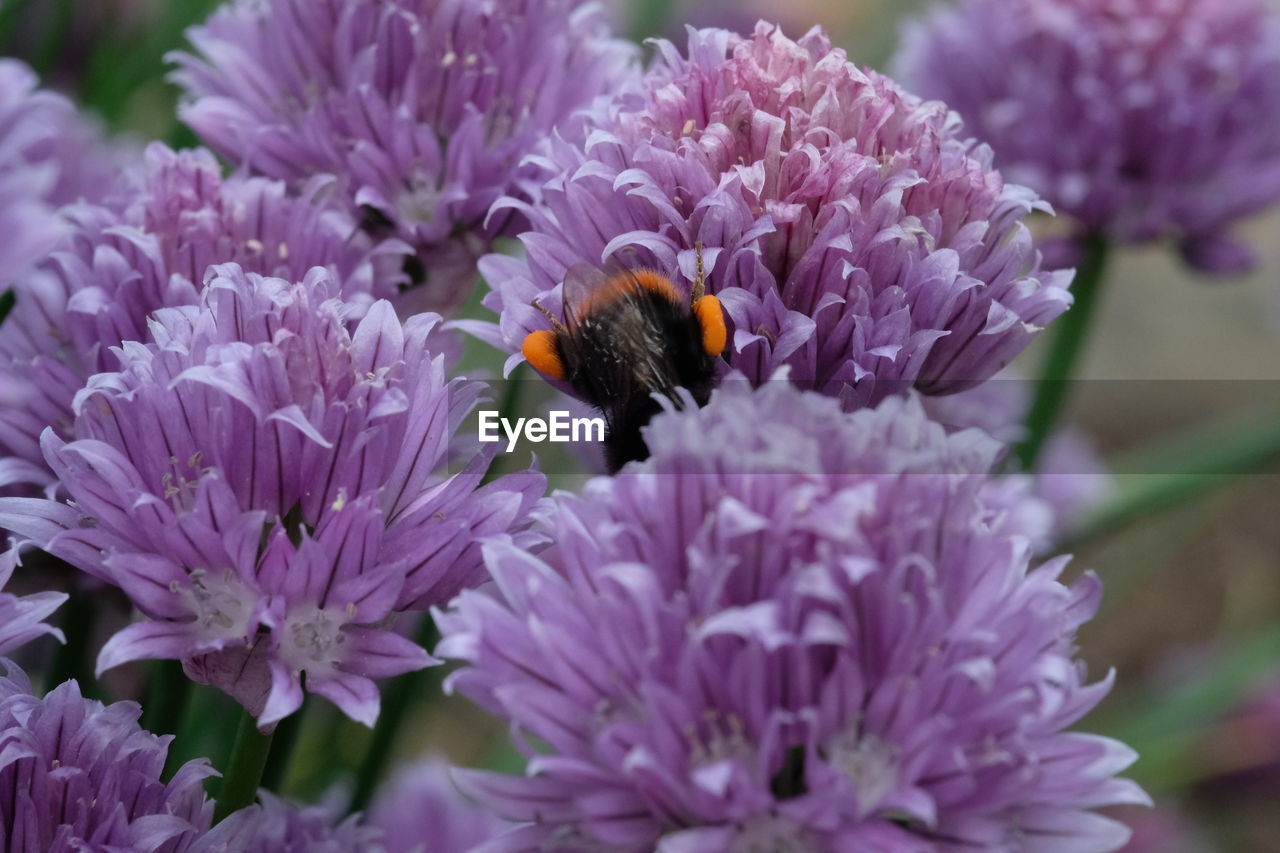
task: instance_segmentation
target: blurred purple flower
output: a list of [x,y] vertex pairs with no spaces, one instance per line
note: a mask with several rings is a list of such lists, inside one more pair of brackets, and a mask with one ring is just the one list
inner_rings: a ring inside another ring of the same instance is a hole
[[1035,494],[1053,508],[1054,518],[1053,536],[1058,537],[1072,533],[1089,514],[1114,493],[1115,484],[1104,461],[1083,431],[1065,427],[1050,437],[1031,475]]
[[[1033,506],[1024,502],[1021,495],[1028,491],[1040,499],[1049,512],[1044,518],[1038,534],[1029,526],[1023,529],[1042,551],[1074,529],[1086,514],[1111,494],[1114,484],[1104,462],[1082,432],[1068,427],[1059,429],[1051,435],[1030,476],[1019,475],[1003,478],[1004,487],[1008,489],[1011,507],[1020,505],[1025,512]],[[1009,370],[991,380],[952,395],[927,398],[924,404],[931,418],[951,429],[979,428],[1006,445],[1014,445],[1025,437],[1024,420],[1031,401],[1029,382]]]
[[325,202],[333,187],[318,178],[297,198],[286,195],[283,184],[262,179],[222,179],[216,159],[203,149],[176,153],[157,143],[146,151],[145,171],[133,199],[120,210],[84,205],[65,208],[63,220],[71,229],[55,254],[37,270],[17,283],[17,306],[0,331],[0,389],[13,403],[0,409],[0,453],[10,457],[0,476],[0,486],[24,483],[47,487],[52,479],[39,448],[39,435],[49,425],[66,438],[72,422],[71,400],[91,374],[119,369],[114,349],[125,341],[146,341],[148,316],[158,308],[196,303],[207,266],[214,263],[235,262],[252,272],[299,280],[316,265],[328,267],[346,299],[366,307],[377,297],[394,296],[405,247],[392,241],[374,245],[344,212]]
[[379,709],[374,679],[428,666],[427,652],[386,628],[394,612],[442,603],[484,575],[476,538],[518,527],[545,486],[537,471],[511,475],[478,489],[490,456],[475,452],[464,470],[447,478],[439,474],[452,435],[484,389],[479,383],[444,380],[442,362],[425,345],[439,317],[421,314],[401,324],[388,302],[377,302],[349,334],[340,299],[321,300],[338,288],[319,267],[301,285],[245,273],[235,264],[212,267],[199,305],[154,313],[151,345],[127,342],[117,351],[121,372],[97,374],[78,396],[70,442],[47,430],[42,438],[46,457],[72,502],[14,498],[0,500],[0,523],[97,578],[120,586],[148,619],[120,631],[100,652],[99,670],[141,658],[180,658],[193,678],[220,686],[268,725],[298,709],[305,689],[327,697],[353,718],[371,726]]
[[962,0],[909,26],[896,65],[904,82],[925,96],[940,98],[963,115],[968,130],[995,148],[1000,169],[1011,179],[1037,190],[1060,211],[1077,218],[1082,229],[1101,231],[1114,240],[1133,243],[1172,237],[1189,264],[1210,272],[1238,272],[1253,265],[1250,252],[1224,235],[1235,220],[1280,200],[1280,18],[1260,0]]
[[718,295],[734,327],[727,356],[731,365],[759,383],[785,363],[796,381],[859,407],[914,385],[929,393],[945,393],[965,381],[985,380],[1016,355],[1043,326],[1067,308],[1070,273],[1043,273],[1021,216],[1040,205],[1031,192],[1004,183],[990,165],[990,151],[956,138],[957,119],[938,104],[924,104],[875,72],[861,72],[816,28],[796,43],[764,22],[746,39],[721,30],[690,31],[687,58],[664,41],[640,97],[625,94],[595,115],[598,126],[583,146],[557,139],[549,156],[556,172],[531,206],[511,198],[493,208],[519,210],[531,220],[532,232],[523,235],[527,259],[490,255],[480,265],[493,290],[485,304],[502,313],[500,332],[488,331],[488,340],[515,351],[530,331],[548,326],[547,318],[529,303],[536,300],[555,315],[562,311],[561,285],[568,269],[579,262],[653,267],[676,281],[693,280],[697,242],[704,243],[710,290]]
[[180,768],[166,785],[161,779],[171,737],[160,737],[138,728],[140,709],[134,702],[119,702],[109,706],[83,698],[74,680],[60,685],[42,699],[35,696],[25,674],[9,663],[7,675],[0,677],[0,849],[16,853],[84,853],[88,851],[131,853],[183,853],[210,823],[213,805],[205,796],[201,781],[216,774],[204,760],[190,762]]
[[1112,679],[1085,686],[1072,635],[1093,614],[1101,589],[1092,574],[1067,587],[1057,581],[1068,557],[1033,566],[1029,544],[985,498],[998,444],[975,429],[949,435],[910,397],[846,415],[836,402],[774,381],[753,393],[737,382],[723,384],[704,409],[659,415],[646,430],[652,459],[588,484],[582,496],[558,494],[544,523],[554,545],[539,558],[511,543],[490,543],[484,552],[499,593],[465,592],[438,619],[444,638],[436,653],[468,662],[449,683],[508,720],[530,759],[526,778],[456,770],[454,776],[507,817],[531,822],[494,848],[509,851],[559,848],[676,853],[778,849],[802,851],[1116,850],[1127,838],[1125,827],[1088,810],[1106,804],[1147,801],[1138,786],[1114,776],[1135,758],[1129,748],[1105,738],[1065,732],[1108,692]]
[[306,0],[236,0],[188,34],[199,55],[173,54],[179,68],[174,77],[190,96],[180,115],[205,141],[232,160],[262,174],[298,183],[321,172],[340,175],[344,194],[372,231],[386,229],[411,243],[420,255],[428,288],[422,304],[436,311],[459,305],[475,279],[475,260],[497,236],[514,236],[525,224],[510,209],[485,219],[491,203],[506,193],[522,194],[524,185],[543,176],[542,166],[527,158],[553,129],[624,77],[634,49],[610,38],[603,14],[594,4],[573,0],[392,0],[350,0],[339,4]]
[[369,811],[368,823],[384,831],[383,843],[388,853],[467,853],[487,841],[494,839],[512,826],[492,812],[464,798],[450,779],[448,763],[439,757],[429,757],[402,768],[378,795]]
[[[1271,672],[1264,675],[1258,684],[1231,705],[1199,739],[1195,749],[1195,764],[1199,771],[1195,792],[1200,799],[1218,803],[1237,802],[1250,795],[1272,799],[1280,788],[1280,675]],[[1211,657],[1206,663],[1213,665],[1222,662]]]
[[22,596],[2,592],[13,572],[17,551],[11,551],[0,556],[0,657],[8,655],[20,646],[39,636],[47,634],[63,639],[61,631],[42,621],[65,602],[67,594],[57,592],[43,592]]
[[1119,853],[1215,853],[1216,847],[1208,843],[1200,829],[1189,821],[1176,807],[1170,804],[1158,803],[1155,808],[1141,808],[1127,807],[1108,810],[1111,816],[1124,821],[1133,831],[1129,841]]
[[66,228],[53,214],[56,207],[82,198],[100,202],[109,194],[118,164],[110,148],[103,143],[95,127],[79,114],[69,100],[52,92],[38,89],[38,77],[28,66],[16,60],[0,59],[0,211],[0,264],[4,268],[0,291],[7,290],[11,283],[56,245]]
[[191,853],[388,853],[380,843],[380,832],[361,825],[359,816],[353,816],[335,826],[333,816],[323,806],[301,807],[289,804],[264,791],[259,791],[259,803],[233,813],[202,837],[192,848]]

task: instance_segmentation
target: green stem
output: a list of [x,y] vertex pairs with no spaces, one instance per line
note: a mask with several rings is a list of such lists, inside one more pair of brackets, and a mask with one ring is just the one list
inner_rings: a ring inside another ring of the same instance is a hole
[[[524,386],[529,380],[527,376],[528,369],[526,363],[520,363],[512,372],[506,381],[503,394],[499,404],[499,414],[502,419],[514,419],[516,411],[520,403]],[[499,454],[493,461],[482,479],[482,485],[492,482],[507,471],[507,467],[511,464],[508,460],[509,454]]]
[[66,642],[57,648],[49,675],[48,690],[73,678],[78,683],[82,694],[87,698],[98,698],[98,686],[88,665],[88,649],[92,633],[94,610],[88,596],[82,590],[72,590],[67,602],[61,610],[61,625]]
[[48,29],[44,35],[32,64],[43,79],[55,66],[65,45],[67,35],[70,31],[74,13],[73,0],[55,0],[56,8],[48,20]]
[[[426,692],[432,683],[439,680],[438,667],[404,674],[390,684],[372,738],[360,767],[352,798],[351,811],[361,811],[365,809],[383,776],[398,732],[416,698]],[[427,650],[431,650],[440,638],[433,619],[427,614],[415,640]]]
[[666,25],[671,19],[675,4],[675,0],[645,0],[637,5],[632,18],[631,29],[632,39],[642,43],[645,39],[663,36]]
[[[316,703],[309,711],[300,735],[296,759],[289,769],[284,789],[288,796],[304,801],[311,801],[332,790],[340,777],[346,779],[354,775],[352,755],[361,756],[372,732],[353,732],[354,724],[331,703]],[[361,740],[356,735],[365,735]]]
[[1203,761],[1196,758],[1195,749],[1204,745],[1207,732],[1220,722],[1224,713],[1239,704],[1273,670],[1280,651],[1280,631],[1272,628],[1250,636],[1237,638],[1194,680],[1171,691],[1141,692],[1127,696],[1124,701],[1107,703],[1090,717],[1090,729],[1125,742],[1139,753],[1141,759],[1125,773],[1153,793],[1166,793],[1185,788],[1204,774]]
[[1023,471],[1032,470],[1065,405],[1070,384],[1097,305],[1110,246],[1102,235],[1090,234],[1082,238],[1083,257],[1072,286],[1074,304],[1048,331],[1052,338],[1035,390],[1035,395],[1026,419],[1027,437],[1014,451]]
[[259,732],[256,721],[247,711],[243,713],[238,727],[214,813],[215,824],[232,813],[253,803],[256,797],[271,750],[273,735]]
[[275,793],[281,794],[290,764],[290,758],[298,741],[302,726],[302,722],[310,703],[306,702],[302,707],[279,723],[274,734],[274,740],[262,778],[260,786]]
[[169,778],[183,764],[192,759],[228,754],[239,723],[238,713],[239,707],[227,694],[213,688],[193,682],[190,686],[191,695],[186,704],[175,740],[170,746],[165,768],[165,778]]
[[34,0],[10,0],[6,3],[0,3],[0,47],[5,55],[15,54],[18,46],[14,38],[19,34],[15,32],[16,26],[26,13]]
[[192,684],[183,671],[181,663],[175,660],[158,660],[152,662],[144,711],[141,723],[142,728],[155,734],[178,734],[186,706],[192,691]]
[[[218,0],[184,0],[155,5],[165,11],[149,17],[145,27],[114,19],[96,36],[78,83],[80,103],[103,116],[111,126],[121,129],[140,130],[130,126],[130,106],[141,90],[151,90],[143,95],[149,112],[161,108],[147,98],[155,96],[171,103],[176,92],[171,86],[160,87],[155,84],[164,69],[163,54],[169,50],[186,46],[184,30],[205,19],[218,6]],[[172,148],[190,147],[196,144],[196,137],[182,124],[157,118],[157,131],[171,126],[176,129],[168,131]]]

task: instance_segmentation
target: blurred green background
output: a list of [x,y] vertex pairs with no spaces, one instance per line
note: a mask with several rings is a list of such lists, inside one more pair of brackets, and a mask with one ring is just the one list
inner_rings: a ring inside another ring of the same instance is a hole
[[[1280,468],[1274,461],[1252,473],[1225,478],[1203,497],[1081,545],[1074,566],[1098,572],[1107,587],[1102,612],[1083,632],[1079,643],[1095,677],[1117,668],[1117,688],[1083,728],[1123,737],[1143,754],[1133,772],[1171,812],[1190,822],[1212,850],[1269,851],[1280,848],[1280,699],[1240,710],[1241,699],[1280,681]],[[1134,454],[1196,454],[1278,425],[1280,397],[1280,212],[1246,222],[1243,233],[1263,257],[1260,270],[1245,278],[1214,282],[1191,275],[1165,247],[1120,250],[1112,266],[1085,362],[1070,417],[1122,471],[1159,471]],[[191,145],[195,139],[174,117],[175,90],[164,81],[163,53],[182,45],[183,31],[218,5],[212,0],[10,0],[0,5],[0,50],[31,62],[49,85],[75,97],[116,133]],[[881,67],[892,53],[901,19],[929,5],[921,0],[675,0],[613,3],[618,29],[637,37],[659,33],[677,38],[684,23],[742,28],[758,17],[779,21],[792,36],[821,23],[857,63]],[[415,709],[417,724],[400,733],[396,748],[403,755],[435,745],[461,763],[501,764],[509,759],[499,727],[460,700],[436,700]],[[334,766],[356,767],[370,735],[315,702],[301,736],[303,749],[290,771],[289,790],[310,796],[331,779]],[[1124,494],[1154,483],[1151,474],[1120,474],[1116,486]],[[1032,374],[1039,351],[1033,348],[1019,361],[1024,373]],[[1172,851],[1201,849],[1171,842],[1151,849]],[[216,729],[218,714],[197,708]],[[431,673],[426,685],[432,695],[440,673]]]

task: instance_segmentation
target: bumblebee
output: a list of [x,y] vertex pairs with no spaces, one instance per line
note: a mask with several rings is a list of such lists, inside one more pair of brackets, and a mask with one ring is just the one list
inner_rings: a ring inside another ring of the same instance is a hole
[[727,328],[722,306],[716,296],[706,293],[701,243],[697,245],[696,277],[686,299],[666,275],[651,269],[617,269],[608,273],[585,265],[571,268],[564,281],[564,318],[562,322],[535,301],[532,305],[550,318],[552,329],[532,332],[524,340],[521,353],[536,370],[553,380],[566,382],[580,398],[600,409],[606,422],[605,453],[610,472],[616,472],[629,461],[648,458],[641,430],[662,407],[653,394],[660,394],[678,403],[676,388],[685,387],[699,406],[705,404],[716,381],[716,364],[726,344]]

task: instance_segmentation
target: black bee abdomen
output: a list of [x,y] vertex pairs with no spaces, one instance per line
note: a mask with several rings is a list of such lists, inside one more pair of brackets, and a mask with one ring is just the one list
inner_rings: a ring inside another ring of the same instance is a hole
[[701,328],[688,306],[660,293],[638,288],[586,312],[561,339],[561,353],[566,369],[566,378],[579,396],[602,410],[607,424],[606,457],[611,471],[616,471],[628,462],[649,456],[640,431],[661,408],[655,393],[679,402],[676,388],[686,388],[700,406],[707,401],[714,383],[716,359],[706,353],[701,344]]

